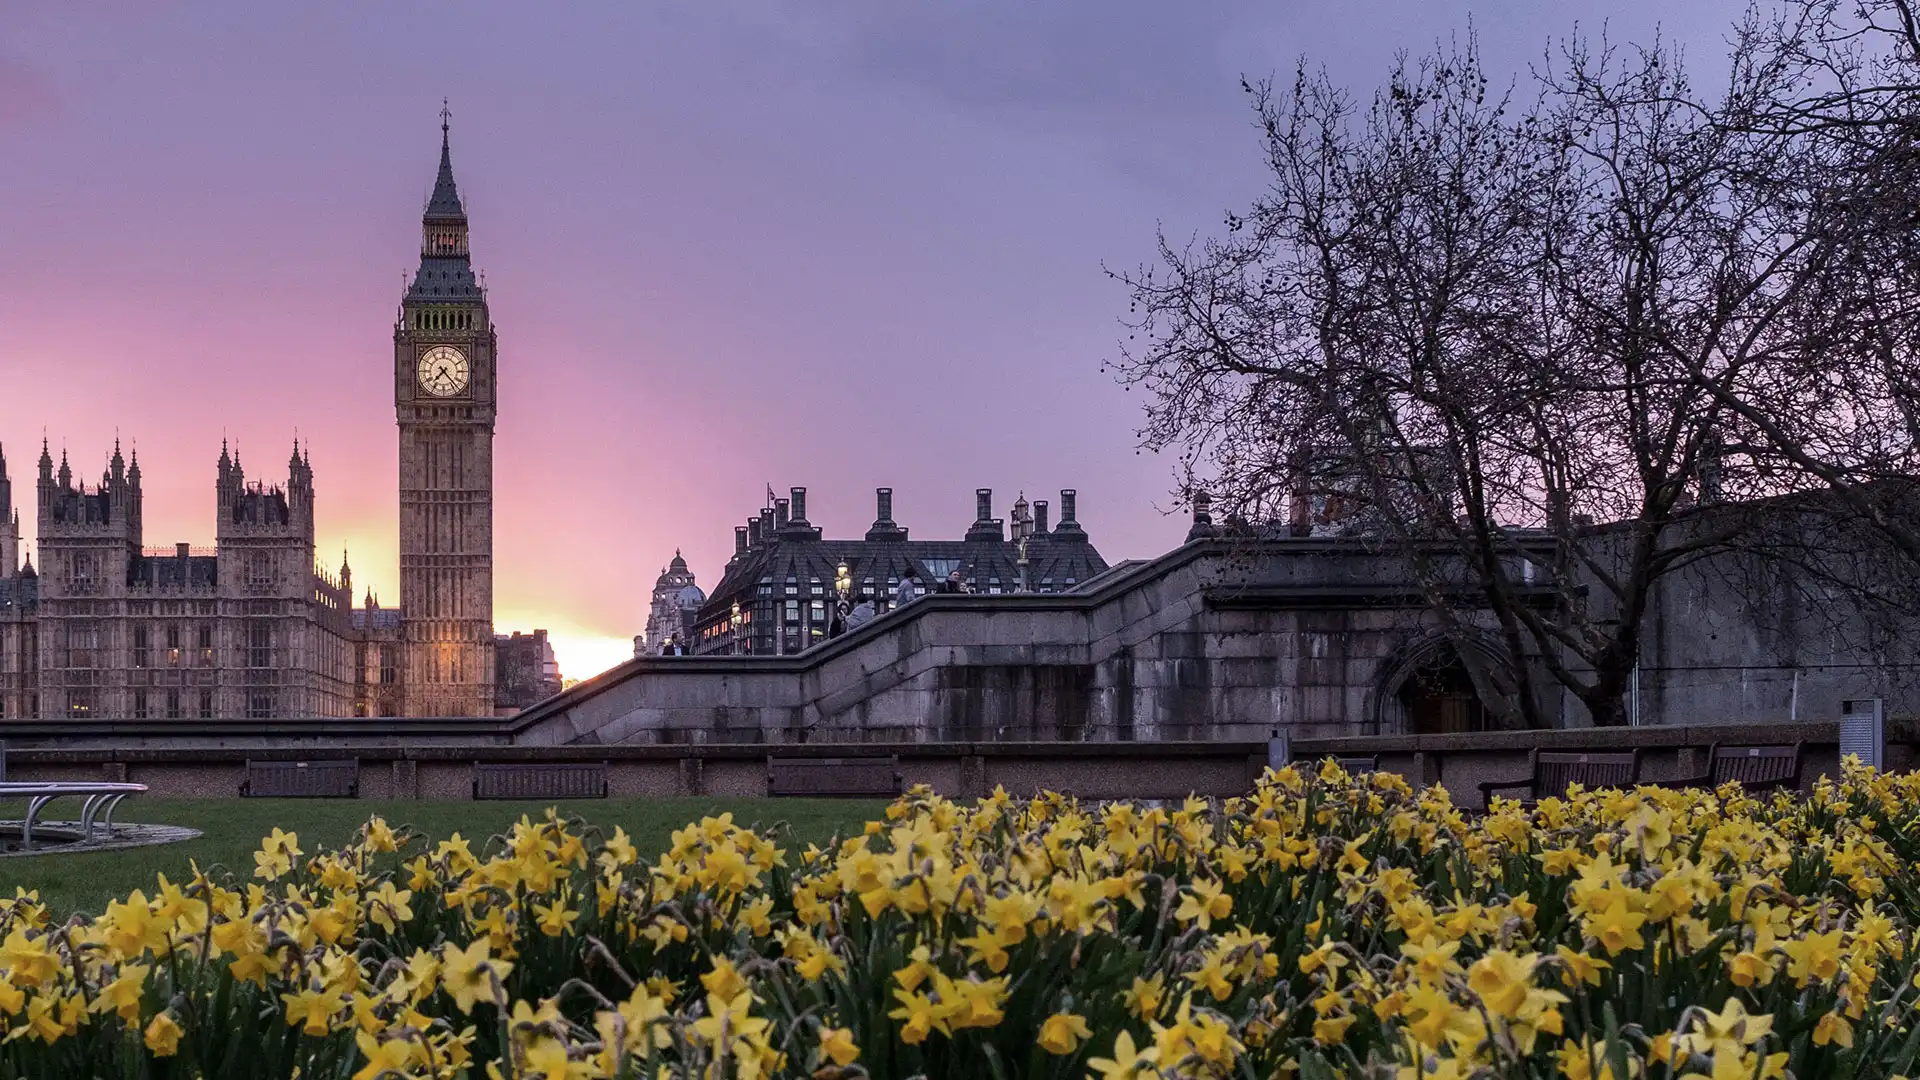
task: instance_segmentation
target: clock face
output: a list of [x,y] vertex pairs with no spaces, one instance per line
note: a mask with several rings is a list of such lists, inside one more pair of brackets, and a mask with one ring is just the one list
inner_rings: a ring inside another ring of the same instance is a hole
[[452,397],[465,391],[469,385],[470,371],[468,359],[465,353],[455,346],[442,344],[429,347],[421,354],[417,375],[419,384],[423,390],[436,397]]

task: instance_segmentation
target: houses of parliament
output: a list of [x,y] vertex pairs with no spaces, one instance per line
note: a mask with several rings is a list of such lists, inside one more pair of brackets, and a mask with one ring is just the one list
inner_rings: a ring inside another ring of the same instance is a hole
[[43,439],[35,479],[38,561],[22,557],[20,516],[7,460],[0,451],[0,718],[149,720],[350,716],[483,716],[495,714],[492,573],[492,446],[496,401],[495,334],[485,294],[471,266],[466,215],[454,182],[444,110],[439,168],[422,220],[420,263],[403,296],[394,330],[394,388],[399,447],[400,596],[398,608],[381,606],[370,594],[355,608],[350,566],[324,570],[315,560],[315,481],[308,456],[295,440],[284,478],[249,478],[238,455],[223,444],[214,475],[215,547],[146,547],[138,457],[124,458],[118,444],[96,486],[74,473],[63,451],[57,464]]

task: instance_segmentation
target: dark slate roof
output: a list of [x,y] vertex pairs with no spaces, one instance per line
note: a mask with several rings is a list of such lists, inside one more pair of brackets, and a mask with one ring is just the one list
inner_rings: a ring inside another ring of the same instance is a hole
[[[909,566],[920,578],[923,592],[931,591],[952,569],[960,568],[978,593],[989,593],[996,581],[1002,593],[1014,592],[1019,580],[1017,544],[1004,540],[831,540],[776,536],[775,541],[762,543],[733,561],[698,616],[703,624],[728,612],[734,600],[752,596],[763,579],[782,588],[790,576],[805,592],[814,578],[830,591],[840,563],[846,562],[857,593],[869,595],[888,589],[887,579],[898,579]],[[1081,535],[1039,535],[1029,541],[1029,581],[1034,592],[1060,592],[1107,569],[1107,563]]]
[[462,257],[423,257],[405,297],[409,302],[444,300],[480,300],[483,294],[468,258]]
[[142,556],[130,560],[127,582],[131,585],[164,588],[213,588],[217,583],[217,556],[190,556],[184,559],[174,555]]
[[[381,608],[370,611],[373,618],[373,630],[392,630],[399,629],[401,625],[401,611],[396,608]],[[354,629],[363,630],[368,628],[368,609],[362,608],[352,610],[352,625]]]
[[427,220],[463,220],[465,216],[463,207],[457,191],[451,164],[447,129],[443,124],[443,142],[436,182],[425,213]]

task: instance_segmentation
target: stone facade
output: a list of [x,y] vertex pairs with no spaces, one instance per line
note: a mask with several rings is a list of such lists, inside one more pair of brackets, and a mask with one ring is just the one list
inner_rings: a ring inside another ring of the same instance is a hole
[[1201,539],[1153,562],[1126,564],[1062,594],[930,596],[803,654],[777,658],[719,657],[633,660],[523,714],[517,740],[536,743],[749,741],[1136,740],[1251,737],[1285,725],[1299,737],[1411,733],[1440,711],[1402,693],[1404,682],[1440,649],[1441,637],[1394,574],[1392,561],[1344,541],[1306,540],[1250,545]]
[[57,472],[44,444],[37,478],[39,567],[22,563],[0,582],[0,712],[12,717],[166,719],[345,715],[354,700],[350,570],[344,563],[338,576],[315,566],[314,491],[310,462],[296,445],[284,487],[248,481],[239,460],[223,449],[216,481],[216,548],[207,550],[144,547],[142,486],[137,454],[129,464],[117,447],[97,487],[77,482],[64,453]]
[[394,332],[395,407],[399,430],[399,505],[401,601],[405,647],[405,709],[408,716],[487,715],[494,707],[495,658],[492,619],[492,442],[496,410],[495,332],[485,294],[470,264],[468,222],[455,185],[443,117],[443,142],[437,181],[424,215],[420,265],[404,297]]
[[[1045,791],[1071,793],[1083,799],[1217,797],[1243,795],[1268,764],[1271,746],[1264,740],[1176,743],[921,743],[891,747],[905,785],[925,784],[948,798],[983,798],[1000,786],[1019,799]],[[1639,749],[1644,780],[1662,780],[1697,775],[1707,766],[1706,748],[1716,742],[1800,742],[1805,753],[1802,788],[1840,773],[1837,724],[1779,724],[1757,736],[1751,727],[1730,725],[1571,731],[1297,740],[1291,746],[1295,760],[1315,761],[1326,755],[1378,756],[1378,769],[1403,776],[1416,785],[1444,784],[1459,806],[1479,806],[1479,782],[1524,777],[1530,748],[1572,751]],[[505,747],[477,741],[454,744],[393,740],[357,741],[345,735],[329,749],[358,759],[360,799],[471,799],[475,767],[482,764],[589,763],[602,765],[613,798],[765,797],[767,747],[732,745]],[[161,745],[85,748],[63,745],[17,748],[9,755],[10,776],[20,780],[76,782],[109,777],[148,785],[144,799],[234,797],[249,758],[298,754],[296,749]],[[1915,767],[1913,733],[1897,727],[1888,733],[1886,766],[1893,771]],[[835,757],[863,752],[858,746],[822,744],[780,748],[784,757]]]
[[[1256,738],[1283,727],[1296,739],[1355,737],[1449,738],[1491,726],[1460,669],[1460,657],[1396,559],[1363,538],[1214,539],[1196,522],[1196,539],[1157,560],[1121,566],[1058,595],[932,596],[801,654],[779,657],[718,656],[630,661],[520,715],[515,741],[542,745],[766,742],[1119,741]],[[1648,635],[1641,720],[1663,725],[1834,720],[1844,697],[1882,697],[1891,718],[1914,717],[1920,698],[1899,662],[1810,641],[1793,654],[1765,623],[1766,603],[1737,604],[1713,590],[1730,587],[1718,577],[1691,585],[1676,578]],[[1590,725],[1578,702],[1536,671],[1544,711],[1566,729]],[[1483,651],[1496,682],[1513,680],[1490,649]],[[1920,619],[1893,638],[1920,642]],[[1491,620],[1464,612],[1488,632]]]
[[223,446],[216,481],[216,545],[210,549],[143,547],[141,469],[116,448],[97,487],[76,478],[63,451],[57,471],[44,441],[37,482],[39,567],[21,553],[19,522],[4,456],[0,456],[0,718],[163,720],[495,715],[495,661],[492,619],[492,439],[496,402],[495,333],[484,292],[470,265],[467,221],[453,178],[444,116],[439,172],[423,216],[420,266],[403,296],[394,332],[394,396],[398,429],[401,605],[383,608],[371,594],[355,610],[347,564],[336,574],[315,566],[313,469],[296,443],[284,487],[249,482],[237,455]]
[[695,636],[698,611],[707,599],[680,551],[676,551],[671,563],[661,571],[652,591],[648,614],[643,633],[636,641],[635,655],[660,654],[670,641],[676,640],[689,652]]
[[557,660],[546,630],[537,629],[529,633],[514,632],[510,635],[497,635],[495,641],[496,670],[495,703],[497,713],[511,714],[561,692],[562,681]]
[[701,655],[788,655],[816,647],[831,637],[842,584],[850,605],[869,600],[879,614],[893,609],[901,577],[910,571],[919,578],[919,595],[926,595],[953,572],[959,572],[976,595],[1051,594],[1070,590],[1108,569],[1077,517],[1076,492],[1063,489],[1059,525],[1050,527],[1048,503],[1038,501],[1030,518],[1024,496],[1015,504],[1016,521],[1026,520],[1033,528],[1024,543],[1009,538],[1003,520],[993,517],[991,489],[975,491],[974,520],[959,540],[910,539],[908,530],[892,519],[892,489],[876,489],[876,519],[860,539],[829,539],[807,517],[805,487],[793,487],[788,499],[774,498],[752,519],[735,529],[735,549],[722,578],[698,613],[692,651]]

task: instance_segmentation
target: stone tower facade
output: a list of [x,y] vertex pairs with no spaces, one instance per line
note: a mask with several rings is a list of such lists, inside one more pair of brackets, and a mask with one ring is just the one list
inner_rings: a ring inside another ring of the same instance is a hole
[[314,485],[308,457],[296,445],[284,486],[248,481],[238,456],[222,449],[215,486],[218,546],[213,549],[143,547],[143,494],[138,456],[128,462],[117,445],[96,487],[79,480],[63,453],[57,470],[44,443],[37,477],[39,547],[44,574],[23,567],[6,585],[0,612],[0,716],[144,721],[241,717],[260,720],[345,715],[353,701],[351,594],[343,584],[314,565]]
[[21,568],[21,524],[13,499],[12,489],[3,447],[0,447],[0,581],[9,578],[17,574]]
[[680,551],[676,550],[670,565],[663,569],[656,581],[642,638],[636,648],[636,655],[642,655],[644,651],[659,652],[670,639],[677,637],[689,654],[693,647],[694,614],[706,601],[705,593],[696,584],[695,577]]
[[404,295],[395,329],[395,399],[399,441],[399,544],[407,716],[485,716],[493,712],[495,667],[492,615],[492,444],[496,404],[495,333],[484,292],[471,266],[467,218],[454,182],[444,110],[443,145],[435,185],[424,213],[420,265]]

